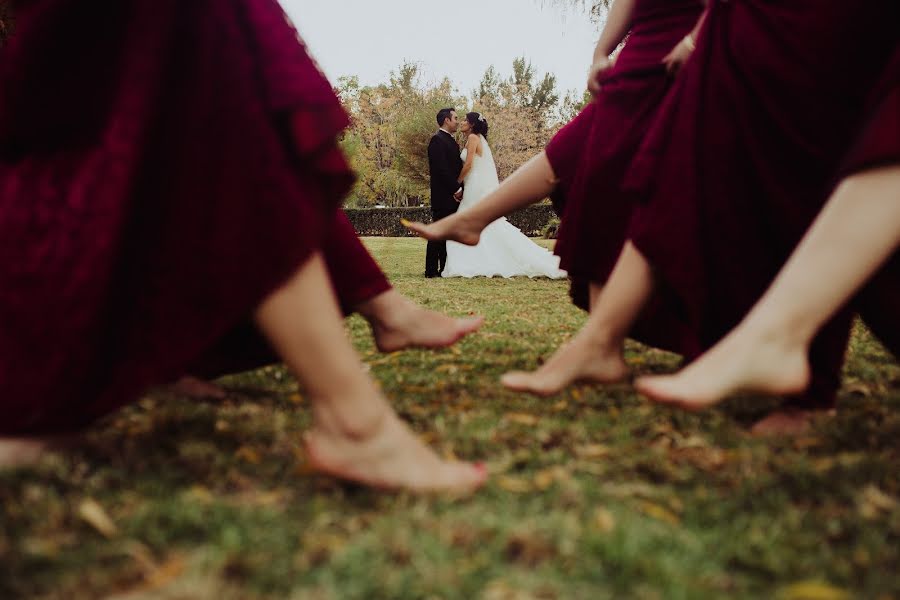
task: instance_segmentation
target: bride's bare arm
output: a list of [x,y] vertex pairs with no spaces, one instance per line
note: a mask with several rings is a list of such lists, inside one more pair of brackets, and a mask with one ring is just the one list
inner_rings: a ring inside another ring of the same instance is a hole
[[469,134],[466,145],[467,153],[466,160],[457,182],[462,183],[472,168],[477,149],[480,142],[479,137],[475,134]]

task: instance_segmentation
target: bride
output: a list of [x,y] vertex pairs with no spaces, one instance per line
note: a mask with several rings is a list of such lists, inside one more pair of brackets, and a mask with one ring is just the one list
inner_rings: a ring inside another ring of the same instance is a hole
[[[567,273],[559,268],[559,258],[533,242],[505,218],[501,217],[486,227],[481,234],[477,245],[466,245],[451,241],[447,241],[447,258],[442,277],[484,277],[543,276],[555,279],[567,277]],[[487,142],[488,124],[484,116],[476,112],[469,112],[461,124],[461,131],[467,135],[467,143],[461,154],[464,164],[460,177],[464,182],[464,195],[457,212],[463,212],[471,208],[499,186],[497,171],[490,147]]]

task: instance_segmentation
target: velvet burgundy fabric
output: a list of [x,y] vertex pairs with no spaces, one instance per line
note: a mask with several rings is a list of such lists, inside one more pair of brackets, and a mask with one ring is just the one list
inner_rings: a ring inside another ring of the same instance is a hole
[[180,376],[248,318],[255,306],[321,248],[353,176],[335,141],[349,119],[275,0],[32,0],[17,4],[17,30],[0,58],[0,363],[0,434],[26,434],[74,431],[127,402],[147,386]]
[[[767,288],[826,201],[834,174],[862,124],[866,102],[896,45],[900,6],[892,0],[878,0],[861,5],[835,0],[797,0],[775,3],[764,0],[712,1],[707,22],[692,59],[677,80],[632,167],[626,186],[648,193],[649,200],[635,211],[630,237],[653,265],[666,291],[678,300],[674,305],[702,349],[711,346],[737,324]],[[828,398],[836,390],[848,333],[849,315],[845,310],[818,336],[811,353],[814,381],[809,397]]]
[[[552,198],[562,220],[555,252],[561,257],[561,265],[575,282],[574,290],[590,282],[602,283],[606,281],[622,250],[635,197],[622,190],[622,179],[672,82],[661,60],[693,29],[704,7],[699,0],[637,0],[631,32],[613,67],[606,75],[599,96],[553,138],[546,148],[548,158],[560,182]],[[584,294],[572,294],[582,308],[587,308]]]

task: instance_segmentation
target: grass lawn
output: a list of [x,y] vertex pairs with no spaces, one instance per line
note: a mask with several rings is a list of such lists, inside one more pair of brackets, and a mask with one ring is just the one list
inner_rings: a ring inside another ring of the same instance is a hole
[[[84,447],[64,457],[50,457],[35,470],[0,475],[0,598],[157,598],[161,599],[368,598],[602,599],[609,598],[781,598],[785,599],[900,598],[900,368],[862,328],[855,333],[837,418],[823,418],[809,435],[795,439],[760,440],[747,436],[745,427],[773,405],[773,401],[742,397],[701,415],[676,412],[641,401],[627,386],[576,388],[546,400],[504,392],[495,381],[510,368],[531,368],[580,327],[585,317],[567,302],[566,283],[543,280],[424,280],[424,243],[419,239],[365,240],[399,289],[425,305],[454,314],[481,313],[489,319],[484,330],[449,350],[377,354],[362,319],[347,321],[356,347],[396,407],[429,444],[445,455],[487,461],[494,475],[486,489],[467,500],[429,499],[370,492],[309,473],[298,441],[310,419],[303,393],[280,366],[222,379],[230,398],[222,403],[187,401],[160,390],[96,426]],[[669,370],[678,358],[634,344],[627,349],[630,362],[638,372]]]

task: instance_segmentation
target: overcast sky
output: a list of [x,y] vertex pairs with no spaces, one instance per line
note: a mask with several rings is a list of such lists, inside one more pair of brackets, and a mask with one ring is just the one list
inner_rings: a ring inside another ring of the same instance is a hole
[[426,79],[436,81],[447,75],[462,94],[468,95],[476,86],[486,68],[493,64],[505,77],[510,73],[513,58],[524,55],[534,63],[540,77],[545,72],[556,74],[560,91],[583,90],[585,77],[599,31],[586,15],[576,10],[541,5],[541,0],[455,0],[451,2],[432,0],[280,0],[319,62],[333,83],[341,76],[357,74],[364,85],[387,81],[389,73],[406,60],[422,65]]

